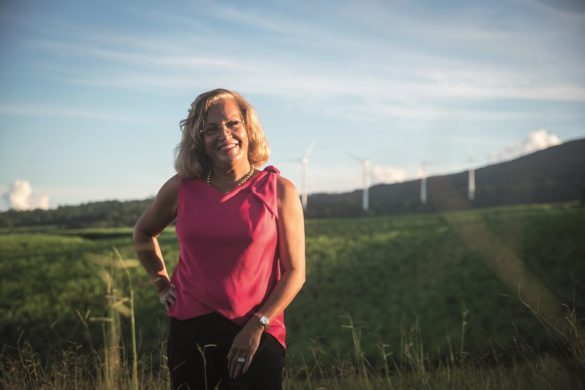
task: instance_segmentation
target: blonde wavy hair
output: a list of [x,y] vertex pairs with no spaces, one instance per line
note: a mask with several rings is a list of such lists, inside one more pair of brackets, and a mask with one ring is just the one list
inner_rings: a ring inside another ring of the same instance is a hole
[[191,105],[187,118],[179,122],[182,133],[181,141],[176,148],[175,168],[179,176],[186,178],[202,178],[211,168],[211,161],[204,151],[204,144],[200,132],[210,107],[218,102],[228,99],[233,99],[239,107],[249,141],[248,152],[248,160],[252,166],[257,167],[262,165],[269,159],[270,149],[265,137],[262,127],[253,107],[239,93],[225,89],[215,89],[199,95]]

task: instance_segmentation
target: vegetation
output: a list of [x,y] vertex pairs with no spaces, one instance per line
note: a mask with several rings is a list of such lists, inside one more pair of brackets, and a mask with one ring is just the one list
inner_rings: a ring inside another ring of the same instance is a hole
[[[467,197],[468,185],[468,171],[444,175],[432,176],[427,179],[428,201],[424,206],[419,202],[420,180],[414,180],[398,183],[372,185],[369,190],[369,212],[377,215],[426,212],[432,211],[441,212],[479,208],[527,204],[578,201],[585,190],[585,138],[568,142],[508,161],[475,169],[476,187],[475,199],[470,202]],[[310,196],[307,215],[312,218],[364,216],[360,206],[362,190],[335,194],[314,194]]]
[[[585,203],[585,139],[571,141],[512,160],[476,169],[477,190],[471,203],[467,198],[468,172],[429,177],[427,181],[428,203],[424,206],[419,202],[420,180],[413,180],[401,183],[372,185],[369,192],[371,215],[439,212],[511,205],[542,203],[555,203],[572,201]],[[92,202],[76,206],[61,206],[54,210],[10,211],[0,212],[0,232],[14,232],[24,228],[38,230],[39,225],[44,229],[49,227],[70,228],[121,227],[132,226],[140,214],[152,199],[145,200]],[[362,190],[333,194],[312,194],[309,198],[310,207],[306,211],[306,218],[353,217],[364,216],[361,206]]]
[[[289,388],[476,388],[478,384],[493,388],[575,388],[585,383],[578,373],[585,367],[581,330],[585,292],[585,244],[578,238],[585,236],[585,210],[573,204],[487,209],[454,213],[307,221],[308,282],[287,312],[288,348],[287,384]],[[0,365],[0,387],[13,388],[39,387],[39,382],[56,387],[107,388],[117,384],[122,388],[164,388],[167,384],[164,353],[165,315],[131,249],[131,228],[70,230],[53,228],[43,232],[14,229],[12,234],[0,236],[0,334],[3,346]],[[172,230],[161,235],[163,252],[171,270],[178,257],[178,247]],[[131,359],[133,339],[139,359]],[[131,320],[135,319],[136,333],[133,338]]]
[[140,214],[153,199],[122,201],[108,201],[94,202],[73,206],[61,206],[55,209],[47,210],[35,209],[37,210],[21,211],[11,210],[0,213],[0,227],[3,232],[11,233],[16,228],[25,227],[29,230],[47,229],[51,227],[70,228],[95,227],[123,227],[132,226]]

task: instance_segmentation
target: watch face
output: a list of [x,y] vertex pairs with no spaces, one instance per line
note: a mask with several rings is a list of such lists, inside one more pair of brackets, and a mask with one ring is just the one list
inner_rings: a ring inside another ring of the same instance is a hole
[[264,316],[260,317],[260,322],[263,326],[267,327],[269,324],[269,318],[267,316]]

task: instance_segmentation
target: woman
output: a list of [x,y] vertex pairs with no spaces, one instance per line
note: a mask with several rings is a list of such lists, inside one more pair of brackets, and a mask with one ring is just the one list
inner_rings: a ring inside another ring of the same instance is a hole
[[[297,294],[305,280],[304,231],[303,215],[298,196],[291,182],[279,175],[277,169],[270,166],[261,171],[256,169],[268,160],[269,150],[261,126],[251,105],[238,93],[223,89],[217,89],[202,94],[193,102],[187,118],[181,122],[182,139],[177,148],[176,166],[177,174],[164,184],[152,203],[139,218],[134,230],[134,243],[141,262],[153,279],[170,320],[168,359],[173,389],[212,389],[281,389],[285,346],[285,332],[283,312]],[[180,246],[180,258],[173,276],[169,278],[157,239],[161,231],[176,218],[176,231]]]

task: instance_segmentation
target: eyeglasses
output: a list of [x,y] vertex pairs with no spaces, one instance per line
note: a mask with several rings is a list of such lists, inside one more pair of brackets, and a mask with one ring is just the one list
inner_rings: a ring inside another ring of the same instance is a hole
[[224,127],[230,130],[231,133],[240,130],[244,124],[243,120],[229,120],[231,121],[224,122],[217,124],[209,125],[205,126],[205,125],[201,128],[199,132],[202,137],[209,138],[217,137],[222,131]]

